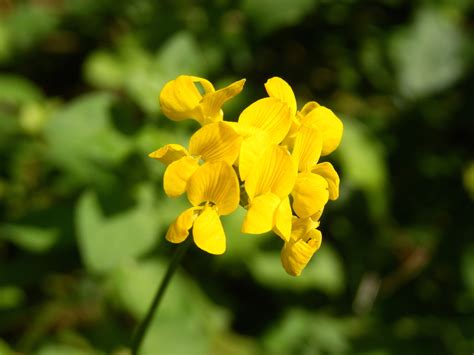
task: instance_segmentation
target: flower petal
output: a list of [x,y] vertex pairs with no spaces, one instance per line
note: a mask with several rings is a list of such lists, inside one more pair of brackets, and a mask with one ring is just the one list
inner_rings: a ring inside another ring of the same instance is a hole
[[319,160],[322,148],[323,141],[322,136],[318,129],[313,127],[302,125],[296,136],[294,147],[292,152],[292,156],[298,166],[298,171],[309,171],[314,164]]
[[186,210],[179,215],[176,219],[169,227],[166,236],[167,240],[173,243],[181,243],[186,239],[189,234],[189,229],[193,226],[195,212],[201,208],[199,207],[193,207]]
[[332,200],[336,200],[339,196],[339,184],[340,180],[338,175],[331,163],[327,162],[323,162],[314,166],[311,171],[313,173],[321,176],[326,179],[327,183],[328,183],[329,197]]
[[201,156],[204,161],[223,161],[231,165],[233,164],[239,155],[240,143],[242,139],[230,126],[221,122],[217,122],[204,126],[194,133],[190,139],[189,146],[190,153],[194,156]]
[[223,116],[221,109],[222,105],[227,101],[241,92],[245,82],[245,78],[231,84],[226,87],[211,93],[205,94],[201,102],[203,114],[205,120],[204,124],[215,122],[222,120]]
[[246,181],[245,180],[248,174],[253,168],[265,151],[265,148],[271,145],[271,141],[267,133],[263,131],[242,140],[240,151],[239,160],[239,173],[242,181]]
[[292,231],[292,212],[290,204],[288,197],[282,199],[278,207],[275,212],[274,217],[274,224],[273,231],[278,235],[285,241],[289,241]]
[[293,187],[296,179],[297,173],[293,160],[286,149],[280,146],[275,145],[267,148],[258,161],[249,173],[245,181],[245,189],[250,199],[263,194],[272,193],[282,198],[289,194]]
[[167,165],[175,161],[180,159],[185,156],[189,155],[188,151],[182,146],[178,144],[168,144],[164,146],[147,155],[151,158],[158,160],[163,163]]
[[267,92],[270,97],[276,98],[287,104],[290,108],[292,115],[296,115],[296,107],[297,109],[296,99],[294,93],[292,89],[288,83],[282,79],[278,77],[274,77],[270,79],[265,83],[265,88]]
[[321,244],[322,237],[320,231],[316,229],[313,229],[306,235],[304,239],[300,239],[295,241],[293,240],[284,244],[281,253],[281,261],[284,268],[287,273],[293,276],[299,276]]
[[274,215],[280,203],[280,198],[272,193],[268,193],[257,197],[250,202],[247,213],[245,215],[241,231],[244,233],[253,234],[261,234],[270,231],[274,225]]
[[198,168],[199,164],[197,160],[190,156],[186,156],[169,164],[165,171],[163,179],[164,189],[165,193],[170,197],[175,197],[179,196],[185,192],[188,181],[190,178]]
[[277,99],[271,97],[267,97],[259,100],[247,107],[241,114],[238,121],[241,125],[254,128],[265,131],[268,133],[273,143],[277,144],[281,142],[288,132],[292,121],[292,115],[288,105]]
[[201,249],[211,254],[219,255],[224,253],[226,249],[226,242],[225,233],[217,212],[213,207],[206,206],[204,209],[194,222],[193,231],[193,236],[195,244]]
[[235,170],[227,163],[221,161],[219,162],[207,162],[196,170],[189,180],[187,187],[187,195],[189,200],[194,206],[198,206],[204,202],[211,202],[215,204],[219,215],[226,215],[231,213],[238,207],[240,195],[239,184]]
[[169,118],[173,120],[182,120],[190,118],[198,120],[200,119],[196,115],[196,109],[200,102],[202,96],[195,84],[196,78],[191,76],[181,75],[165,84],[160,94],[160,106],[163,113]]
[[343,125],[340,119],[329,109],[323,106],[318,106],[307,114],[304,118],[302,123],[315,127],[320,131],[323,137],[323,146],[321,155],[324,156],[329,154],[337,148],[340,143],[343,132]]
[[296,214],[301,218],[306,218],[311,216],[323,209],[328,200],[329,193],[328,192],[328,183],[324,178],[318,175],[310,173],[300,173],[297,179],[291,194],[293,198],[293,208]]
[[318,227],[319,226],[319,222],[315,222],[313,219],[309,218],[300,218],[294,217],[292,222],[291,239],[291,240],[296,241],[300,239],[302,239],[307,235],[309,231]]
[[309,101],[311,102],[307,102],[300,111],[301,116],[303,117],[307,115],[309,113],[315,109],[320,106],[317,102],[313,101]]

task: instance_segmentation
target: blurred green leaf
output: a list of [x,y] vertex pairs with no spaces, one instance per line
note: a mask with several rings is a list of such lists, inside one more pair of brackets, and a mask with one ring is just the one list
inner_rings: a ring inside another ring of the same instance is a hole
[[[20,288],[15,286],[4,286],[0,288],[0,309],[3,310],[11,308],[19,307],[23,304],[25,299],[25,295],[24,291]],[[1,351],[1,345],[0,348]]]
[[51,248],[56,242],[59,236],[59,229],[52,227],[42,227],[27,225],[18,225],[8,224],[0,227],[0,233],[3,239],[8,240],[17,245],[29,251],[39,253],[44,252]]
[[259,1],[249,0],[245,0],[242,5],[243,9],[252,20],[252,23],[257,27],[262,35],[282,27],[294,24],[301,20],[305,15],[313,9],[316,3],[315,0],[263,0]]
[[0,102],[10,104],[20,105],[41,100],[43,96],[39,88],[28,80],[20,76],[13,75],[9,74],[0,74]]
[[326,315],[312,314],[306,311],[297,309],[293,309],[288,311],[280,322],[272,327],[271,331],[266,334],[264,341],[270,354],[298,354],[305,355],[326,353],[333,354],[339,354],[346,353],[349,348],[349,342],[342,326],[339,320]]
[[387,169],[382,144],[369,134],[368,128],[361,123],[347,117],[344,121],[344,135],[340,146],[337,153],[340,159],[342,167],[341,171],[343,184],[351,188],[359,189],[363,190],[367,197],[372,214],[376,218],[385,216],[387,212],[387,197],[386,193],[387,173]]
[[[211,304],[196,285],[182,273],[178,272],[173,278],[163,298],[162,302],[145,339],[142,350],[142,354],[209,354],[213,336],[217,338],[219,333],[225,329],[228,321],[227,315]],[[114,299],[139,319],[143,317],[148,308],[166,269],[166,263],[154,259],[139,263],[132,261],[124,264],[111,275],[110,284]],[[180,341],[175,335],[179,334]]]
[[36,354],[39,355],[88,355],[101,354],[98,352],[92,352],[89,350],[82,349],[74,346],[63,344],[58,344],[50,342],[40,347]]
[[281,264],[280,253],[276,251],[272,252],[261,252],[252,258],[248,258],[248,265],[251,271],[259,283],[273,288],[297,290],[318,289],[329,295],[338,295],[343,291],[344,287],[345,277],[341,259],[337,253],[327,244],[323,244],[321,248],[315,254],[312,259],[299,277],[294,277],[287,274]]
[[72,173],[76,178],[82,181],[93,181],[101,177],[105,170],[118,163],[127,155],[131,148],[131,142],[114,128],[111,122],[110,107],[114,99],[111,95],[100,93],[94,93],[82,97],[65,106],[62,110],[57,111],[46,123],[44,127],[44,133],[49,148],[48,155],[52,162],[61,168]]
[[461,77],[466,64],[464,52],[465,40],[463,34],[455,23],[441,11],[430,8],[423,8],[417,13],[413,25],[395,34],[390,44],[391,56],[397,73],[399,90],[402,95],[409,98],[418,98],[437,92],[448,87]]
[[474,246],[470,244],[470,246],[466,248],[463,254],[462,259],[462,269],[461,269],[464,282],[468,290],[474,299]]
[[93,192],[87,192],[83,194],[78,203],[76,211],[76,221],[79,247],[85,267],[93,272],[106,272],[112,270],[125,260],[139,256],[155,245],[160,221],[156,216],[153,190],[150,186],[142,185],[137,192],[137,206],[127,211],[108,217],[103,216],[97,197]]

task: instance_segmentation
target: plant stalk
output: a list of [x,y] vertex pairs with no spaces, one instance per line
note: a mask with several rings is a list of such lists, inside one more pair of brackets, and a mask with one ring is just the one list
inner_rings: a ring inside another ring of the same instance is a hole
[[178,246],[169,264],[166,272],[156,293],[152,303],[145,317],[136,331],[132,340],[131,349],[131,355],[138,355],[138,352],[147,330],[160,303],[171,279],[177,269],[180,262],[191,244],[190,239],[193,238],[189,238]]

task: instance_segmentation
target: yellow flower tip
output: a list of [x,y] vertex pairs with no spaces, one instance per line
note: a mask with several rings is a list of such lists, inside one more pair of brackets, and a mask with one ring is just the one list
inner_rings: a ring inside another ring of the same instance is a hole
[[343,133],[343,123],[331,110],[323,106],[317,106],[306,115],[304,117],[302,123],[306,123],[308,125],[319,129],[323,137],[323,145],[321,155],[324,156],[329,154],[335,150],[339,145],[341,141]]
[[285,243],[281,251],[281,261],[284,268],[287,273],[292,276],[299,276],[307,265],[314,254],[319,248],[321,244],[322,238],[320,231],[316,229],[311,229],[305,236],[299,239],[293,239]]
[[180,159],[185,156],[188,156],[189,154],[185,148],[178,144],[168,144],[148,154],[149,157],[159,161],[167,165],[175,161]]
[[193,207],[188,209],[181,213],[169,227],[166,236],[167,240],[172,243],[180,243],[187,239],[189,234],[189,230],[192,226],[197,212],[202,207]]
[[203,210],[195,220],[193,227],[193,236],[195,244],[201,249],[211,254],[220,255],[224,253],[226,249],[226,239],[224,230],[218,214],[215,207],[205,206]]
[[251,201],[248,207],[248,210],[244,218],[241,230],[242,233],[251,234],[260,234],[265,233],[271,230],[275,224],[274,217],[281,201],[279,197],[271,193],[258,196]]
[[165,171],[163,178],[163,184],[165,193],[170,197],[177,197],[183,194],[186,190],[188,182],[191,177],[199,167],[199,163],[198,160],[190,156],[185,156],[169,164]]
[[323,162],[314,166],[311,170],[312,173],[322,176],[327,181],[328,185],[329,199],[336,200],[339,196],[339,188],[340,180],[338,175],[331,163],[327,162]]
[[269,78],[265,84],[265,88],[269,96],[280,100],[289,106],[292,115],[295,116],[297,107],[295,95],[290,85],[286,81],[279,77],[273,77]]
[[323,209],[329,198],[328,185],[327,181],[322,176],[307,172],[305,173],[300,173],[297,178],[295,185],[291,194],[293,198],[293,209],[299,218],[307,218],[317,213],[318,211]]

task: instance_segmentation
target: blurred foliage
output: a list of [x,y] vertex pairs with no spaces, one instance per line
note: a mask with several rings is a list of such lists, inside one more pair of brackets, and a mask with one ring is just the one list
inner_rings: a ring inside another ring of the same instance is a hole
[[126,354],[134,328],[145,312],[175,246],[163,241],[167,226],[184,207],[185,199],[165,199],[161,188],[163,167],[145,155],[168,142],[186,143],[194,122],[170,122],[160,113],[157,96],[164,83],[182,73],[204,76],[219,86],[243,77],[248,78],[244,92],[226,106],[227,119],[235,119],[244,106],[264,95],[263,83],[272,76],[281,76],[293,86],[300,103],[314,99],[335,110],[345,123],[344,140],[335,158],[342,183],[340,200],[328,207],[322,226],[324,244],[300,278],[287,276],[279,264],[279,244],[276,237],[240,235],[241,212],[224,218],[228,239],[228,253],[217,258],[192,249],[170,287],[148,333],[142,354],[163,354],[468,354],[474,352],[474,145],[474,100],[474,2],[465,0],[409,1],[401,0],[332,2],[320,0],[229,1],[77,0],[0,0],[0,353],[71,354]]

